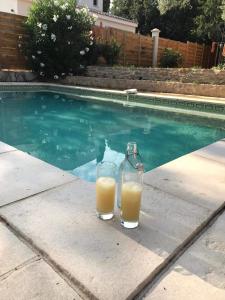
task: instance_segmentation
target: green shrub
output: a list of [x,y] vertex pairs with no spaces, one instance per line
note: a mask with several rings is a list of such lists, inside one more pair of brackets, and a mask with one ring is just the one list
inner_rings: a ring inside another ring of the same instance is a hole
[[179,52],[174,50],[170,48],[165,48],[160,60],[160,67],[165,68],[175,68],[181,66],[182,62],[182,56]]
[[108,65],[114,65],[118,63],[120,52],[121,48],[115,40],[112,40],[112,41],[105,44],[100,45],[101,53],[101,55],[105,58]]
[[76,0],[34,0],[25,25],[27,30],[28,38],[24,42],[20,38],[19,46],[24,52],[30,66],[32,70],[38,73],[40,77],[49,79],[54,78],[56,80],[67,75],[77,74],[83,70],[87,63],[87,54],[92,46],[93,42],[92,32],[91,29],[94,23],[94,18],[90,16],[87,8],[77,9],[76,6]]
[[95,42],[91,50],[88,54],[88,63],[93,65],[97,63],[99,57],[103,57],[108,65],[112,65],[110,66],[117,64],[119,60],[120,50],[121,52],[121,46],[114,40],[109,41],[111,42],[104,43],[104,42],[100,40],[99,39],[97,43]]
[[215,66],[211,69],[220,70],[225,70],[225,62],[223,63],[221,63],[216,66]]

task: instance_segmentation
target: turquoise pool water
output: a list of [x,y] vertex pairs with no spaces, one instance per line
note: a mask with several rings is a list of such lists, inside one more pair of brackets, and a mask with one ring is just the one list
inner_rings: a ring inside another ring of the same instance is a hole
[[65,95],[49,92],[0,92],[0,140],[14,146],[64,170],[68,171],[92,182],[95,178],[95,171],[96,163],[102,160],[110,160],[119,164],[124,157],[127,141],[137,141],[147,171],[190,152],[198,149],[225,137],[225,121],[218,121],[202,118],[146,109],[124,107],[87,101],[81,101]]

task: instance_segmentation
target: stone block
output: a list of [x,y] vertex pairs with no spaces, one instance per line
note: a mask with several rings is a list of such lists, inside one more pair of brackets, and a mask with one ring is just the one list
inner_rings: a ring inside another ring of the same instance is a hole
[[82,298],[48,265],[42,260],[38,260],[31,263],[21,268],[19,268],[6,276],[0,277],[0,295],[1,300],[26,300],[30,299],[51,300],[81,300]]
[[12,233],[4,224],[0,222],[0,262],[1,260],[0,267],[0,282],[1,280],[1,276],[17,267],[26,261],[36,256],[37,255],[33,252]]
[[222,141],[218,141],[220,142],[217,142],[201,149],[195,152],[195,154],[206,158],[220,162],[225,164],[225,143]]
[[150,292],[142,299],[149,300],[213,300],[211,299],[220,300],[225,300],[225,291],[215,287],[209,284],[197,276],[193,274],[191,274],[187,271],[182,269],[182,273],[174,271],[169,272],[167,276]]
[[196,155],[197,153],[187,155],[168,163],[145,174],[144,179],[145,183],[182,199],[206,208],[212,209],[216,209],[225,202],[225,165],[213,160]]
[[7,144],[0,141],[0,154],[7,152],[16,150],[17,149]]
[[10,203],[43,191],[76,179],[76,177],[59,169],[48,164],[25,153],[20,151],[14,151],[0,155],[0,184],[1,188],[0,199],[0,206]]
[[223,213],[211,227],[188,249],[170,269],[166,276],[160,280],[156,287],[150,291],[145,299],[150,300],[172,300],[176,299],[189,300],[210,300],[212,299],[221,300],[225,299],[225,237],[224,233],[225,223],[225,213]]

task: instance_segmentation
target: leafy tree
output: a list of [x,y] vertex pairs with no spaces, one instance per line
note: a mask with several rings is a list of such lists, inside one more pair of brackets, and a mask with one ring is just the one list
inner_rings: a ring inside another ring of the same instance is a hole
[[181,6],[175,5],[176,3],[165,11],[165,8],[163,14],[161,13],[160,19],[161,21],[161,36],[175,40],[184,41],[196,41],[196,36],[192,34],[192,30],[193,30],[195,25],[194,22],[197,12],[197,0],[189,0],[191,1],[181,3]]
[[225,0],[223,0],[222,3],[222,18],[224,22],[225,20]]
[[104,12],[108,12],[110,7],[110,0],[103,0],[103,10]]
[[224,0],[198,0],[199,4],[198,9],[198,14],[195,19],[195,29],[193,29],[193,33],[197,38],[198,40],[203,42],[207,42],[211,40],[218,40],[218,42],[221,38],[220,27],[223,22],[222,16],[224,12],[223,9]]
[[[171,1],[167,0],[135,0],[131,1],[127,0],[126,1],[114,0],[112,9],[114,14],[125,17],[131,19],[136,19],[138,22],[138,31],[143,34],[149,34],[153,28],[158,27],[161,31],[161,36],[182,41],[184,40],[191,39],[190,32],[194,25],[193,18],[195,15],[195,4],[196,0],[180,0],[182,1],[175,0]],[[180,2],[180,6],[178,5]]]
[[210,42],[213,39],[219,39],[221,23],[225,18],[225,0],[132,0],[128,0],[122,1],[118,0],[114,0],[114,4],[112,10],[114,14],[131,19],[136,19],[138,22],[138,29],[141,34],[149,34],[154,27],[158,27],[161,31],[161,36],[175,40],[186,41]]
[[[113,14],[126,18],[130,19],[134,19],[135,12],[133,15],[133,11],[137,1],[135,0],[123,0],[125,1],[118,0],[114,0],[113,3],[112,10]],[[136,19],[136,16],[135,17]]]
[[190,9],[191,7],[191,1],[189,0],[158,0],[158,7],[160,11],[161,14],[164,14],[170,10],[174,9],[175,8],[181,9],[189,7]]

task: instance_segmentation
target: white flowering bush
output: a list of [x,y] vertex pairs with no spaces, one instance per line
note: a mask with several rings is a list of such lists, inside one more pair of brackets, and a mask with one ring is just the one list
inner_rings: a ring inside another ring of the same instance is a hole
[[93,44],[93,38],[91,29],[94,23],[94,19],[90,16],[87,8],[78,9],[76,6],[76,0],[35,0],[29,14],[25,25],[27,30],[27,37],[26,41],[20,40],[18,45],[24,52],[30,66],[33,71],[38,73],[41,78],[52,79],[58,79],[70,75],[78,74],[85,69],[87,60],[86,56]]

